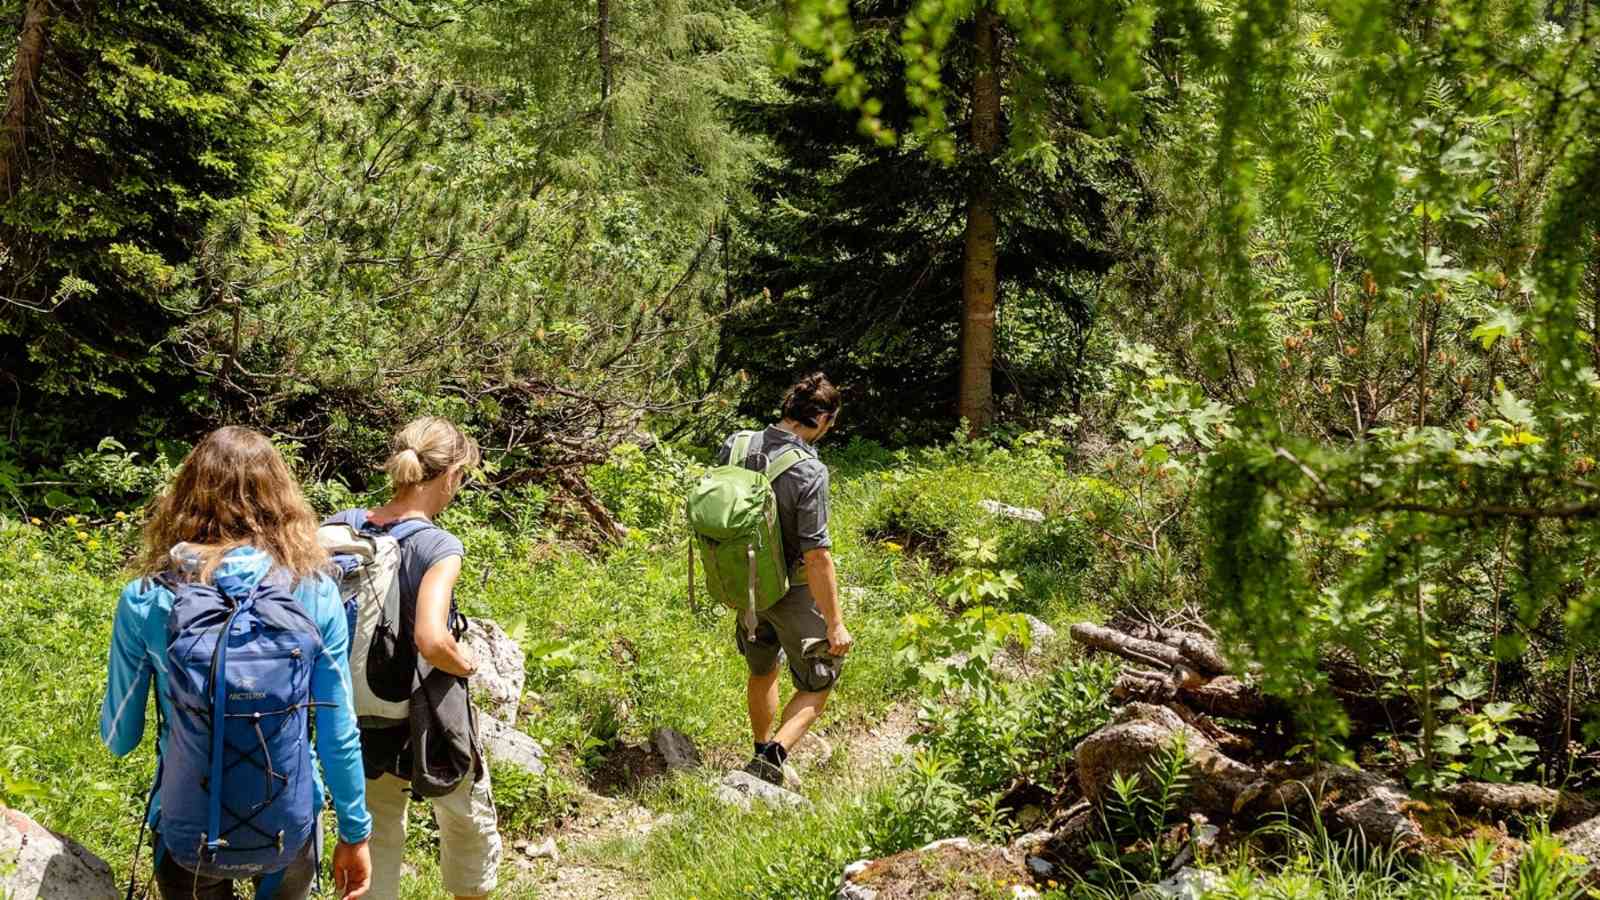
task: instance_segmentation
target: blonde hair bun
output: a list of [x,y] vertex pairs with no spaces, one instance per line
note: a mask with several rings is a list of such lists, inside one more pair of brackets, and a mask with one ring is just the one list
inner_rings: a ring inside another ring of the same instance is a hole
[[428,416],[413,420],[396,433],[391,443],[392,454],[383,466],[396,487],[426,483],[457,466],[476,467],[481,459],[477,443],[452,422],[440,417]]

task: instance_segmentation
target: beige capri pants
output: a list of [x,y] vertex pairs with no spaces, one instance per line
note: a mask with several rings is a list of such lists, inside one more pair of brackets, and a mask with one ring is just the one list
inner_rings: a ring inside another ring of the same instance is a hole
[[[440,836],[440,868],[443,886],[448,893],[460,896],[487,895],[496,888],[502,848],[486,765],[481,778],[474,783],[465,780],[453,794],[429,800]],[[373,868],[369,900],[398,900],[406,840],[410,782],[387,773],[366,783],[367,806],[373,820],[370,847]]]

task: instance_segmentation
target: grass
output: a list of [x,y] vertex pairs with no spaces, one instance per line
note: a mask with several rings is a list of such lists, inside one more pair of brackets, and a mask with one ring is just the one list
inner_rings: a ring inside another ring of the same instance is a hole
[[[715,766],[734,764],[747,752],[742,663],[733,647],[731,619],[725,612],[694,613],[685,602],[686,569],[681,530],[672,517],[696,465],[680,456],[625,453],[591,474],[599,493],[635,527],[626,544],[597,555],[560,541],[549,527],[544,495],[528,495],[524,507],[494,507],[485,498],[467,498],[441,517],[469,548],[458,598],[467,615],[493,617],[521,640],[528,666],[526,729],[549,748],[558,765],[547,785],[506,784],[502,813],[512,839],[550,828],[568,811],[575,786],[617,741],[640,742],[656,725],[674,726],[694,738]],[[0,745],[0,799],[85,844],[126,876],[145,792],[154,771],[153,740],[122,761],[110,757],[96,737],[111,619],[136,525],[133,518],[39,523],[0,518]],[[886,493],[928,509],[948,509],[945,540],[988,532],[995,524],[975,508],[978,498],[1023,505],[1043,504],[1065,471],[1047,455],[964,448],[907,455],[858,444],[824,449],[834,470],[833,535],[842,582],[851,589],[845,615],[858,641],[826,717],[831,723],[871,723],[915,691],[893,654],[899,623],[908,612],[936,613],[937,547],[919,557],[885,541]],[[633,851],[656,896],[727,896],[736,870],[763,883],[793,879],[747,869],[752,859],[808,853],[807,874],[836,885],[838,868],[864,848],[829,841],[882,811],[880,786],[822,780],[809,788],[822,801],[809,824],[715,814],[706,786],[682,781],[642,798],[645,805],[685,815]],[[413,830],[417,873],[407,896],[428,896],[435,885],[425,819]],[[1070,586],[1028,607],[1057,617],[1073,611],[1078,593]],[[363,500],[324,483],[309,492],[326,510]],[[727,866],[714,866],[713,846],[726,846]]]
[[[709,760],[707,770],[655,781],[627,800],[649,809],[661,823],[649,831],[567,842],[567,863],[612,870],[640,897],[713,900],[833,898],[843,866],[949,836],[995,828],[983,805],[1018,770],[1049,781],[1076,736],[1097,716],[1111,671],[1052,656],[1042,678],[1007,692],[996,710],[947,707],[927,719],[935,730],[922,755],[893,771],[868,768],[844,744],[829,765],[807,773],[808,810],[729,811],[713,798],[716,776],[749,753],[743,702],[744,668],[733,647],[730,615],[688,608],[682,532],[674,517],[697,463],[677,453],[624,451],[589,475],[598,495],[633,528],[625,544],[599,553],[562,540],[552,525],[562,514],[547,495],[531,488],[509,503],[471,494],[442,517],[469,549],[458,599],[468,615],[492,617],[520,639],[529,672],[522,726],[546,745],[554,765],[544,778],[495,770],[496,794],[509,851],[500,897],[555,895],[539,878],[522,878],[509,849],[518,838],[564,833],[590,773],[617,742],[641,743],[655,726],[673,726],[694,738]],[[1163,602],[1172,584],[1192,588],[1195,580],[1178,558],[1121,552],[1106,533],[1133,498],[1116,484],[1075,471],[1050,449],[957,443],[944,449],[892,454],[867,443],[824,449],[833,472],[834,540],[856,647],[825,719],[831,734],[869,732],[890,710],[920,695],[894,648],[907,616],[943,617],[938,583],[964,541],[989,538],[1024,586],[1012,605],[1059,627],[1111,607]],[[95,737],[111,618],[136,524],[131,518],[35,523],[0,517],[0,800],[83,843],[126,877],[154,759],[151,739],[125,761],[111,758]],[[1571,861],[1546,845],[1505,889],[1490,889],[1483,860],[1469,856],[1416,869],[1329,842],[1324,835],[1293,833],[1277,837],[1274,852],[1207,862],[1221,871],[1220,896],[1246,898],[1567,897]],[[413,807],[404,898],[440,897],[434,830],[423,806]],[[995,518],[977,509],[983,499],[1043,509],[1051,516],[1043,527]],[[314,484],[309,494],[326,510],[362,502],[335,484]],[[1051,891],[1055,898],[1125,895],[1084,883]]]

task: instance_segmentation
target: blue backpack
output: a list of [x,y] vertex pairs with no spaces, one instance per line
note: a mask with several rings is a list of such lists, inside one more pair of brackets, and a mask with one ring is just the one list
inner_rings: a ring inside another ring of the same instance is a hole
[[167,679],[174,715],[156,781],[161,798],[160,831],[165,849],[182,867],[208,877],[238,879],[286,870],[317,831],[319,810],[315,804],[308,715],[312,675],[323,648],[319,630],[276,571],[261,580],[246,597],[231,597],[212,585],[161,579],[175,596],[168,624]]

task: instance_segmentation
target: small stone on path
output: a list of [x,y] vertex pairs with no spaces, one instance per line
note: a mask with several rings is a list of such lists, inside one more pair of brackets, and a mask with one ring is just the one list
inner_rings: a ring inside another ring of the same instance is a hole
[[803,808],[812,806],[808,799],[784,788],[772,785],[743,771],[730,771],[722,780],[715,795],[720,802],[746,810],[751,809],[752,799],[771,805]]
[[699,768],[702,763],[701,755],[691,739],[675,729],[668,727],[658,727],[651,734],[651,745],[664,760],[669,771],[681,771]]
[[554,838],[552,837],[539,844],[535,844],[531,841],[521,840],[515,844],[515,848],[528,858],[535,859],[543,858],[550,859],[554,864],[559,864],[561,857]]

